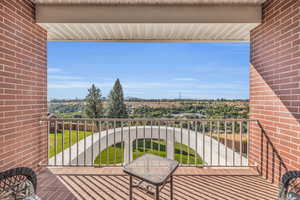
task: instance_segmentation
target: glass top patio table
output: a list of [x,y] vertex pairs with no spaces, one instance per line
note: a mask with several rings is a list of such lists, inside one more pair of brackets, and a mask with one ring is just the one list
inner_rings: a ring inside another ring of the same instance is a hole
[[151,154],[144,154],[144,155],[138,158],[132,162],[124,166],[124,172],[130,175],[150,183],[154,185],[161,185],[174,173],[177,168],[179,164],[177,161],[165,158]]

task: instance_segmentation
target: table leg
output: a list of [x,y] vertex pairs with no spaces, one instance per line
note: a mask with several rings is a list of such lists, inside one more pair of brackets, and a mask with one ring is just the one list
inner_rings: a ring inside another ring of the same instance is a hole
[[156,189],[155,200],[159,200],[159,186],[156,186]]
[[129,186],[130,184],[129,189],[129,200],[132,200],[133,198],[133,194],[132,196],[133,190],[132,192],[133,188],[133,180],[132,176],[128,176],[131,178],[129,178],[130,180],[129,181],[130,183]]
[[170,179],[170,199],[173,200],[173,177],[171,174]]

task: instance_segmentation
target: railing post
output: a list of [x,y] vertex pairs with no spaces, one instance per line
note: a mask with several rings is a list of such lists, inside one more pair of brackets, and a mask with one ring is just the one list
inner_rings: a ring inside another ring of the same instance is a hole
[[126,135],[124,138],[124,165],[130,163],[133,159],[133,143],[130,137],[128,136],[130,135]]
[[170,159],[174,159],[174,136],[175,132],[174,131],[172,132],[171,130],[171,135],[170,133],[169,135],[170,131],[168,131],[168,128],[166,128],[166,135],[167,151],[167,158]]

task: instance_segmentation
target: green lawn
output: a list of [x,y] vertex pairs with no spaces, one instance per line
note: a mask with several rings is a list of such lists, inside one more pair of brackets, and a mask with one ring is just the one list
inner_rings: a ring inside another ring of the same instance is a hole
[[[133,155],[134,159],[146,153],[150,153],[164,157],[166,157],[166,143],[163,141],[156,140],[152,140],[152,144],[153,148],[151,150],[151,140],[146,138],[145,143],[145,152],[144,149],[144,140],[139,138],[138,143],[138,148],[136,148],[136,144],[134,141],[133,146]],[[96,157],[95,162],[94,160],[95,165],[104,164],[115,164],[122,163],[123,161],[123,152],[122,144],[118,142],[115,146],[111,146],[107,148],[101,152],[101,164],[100,161],[100,154]],[[180,143],[175,143],[175,160],[183,164],[195,164],[195,157],[198,165],[199,165],[203,163],[202,159],[201,158],[198,154],[196,155],[194,150],[185,145],[181,145]],[[188,154],[189,156],[189,161],[188,158]]]
[[84,118],[86,117],[85,113],[81,112],[69,112],[65,113],[57,113],[56,116],[60,118],[75,118],[75,116],[82,116],[80,117]]
[[[49,158],[54,156],[55,155],[55,135],[54,133],[50,133],[49,138],[50,142],[49,153]],[[57,151],[56,153],[58,153],[62,152],[62,134],[63,133],[59,132],[56,137],[57,145]],[[64,135],[64,149],[69,148],[70,146],[69,140],[70,138],[70,132],[69,130],[65,130]],[[77,142],[77,132],[76,130],[72,130],[71,133],[71,146]],[[84,131],[79,131],[78,134],[78,141],[82,140],[84,137]],[[86,137],[93,134],[92,133],[91,131],[86,131]]]

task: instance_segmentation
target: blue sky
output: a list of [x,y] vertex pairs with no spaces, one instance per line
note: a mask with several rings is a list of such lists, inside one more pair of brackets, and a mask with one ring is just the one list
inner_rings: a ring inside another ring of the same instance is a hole
[[49,98],[63,98],[67,99],[76,98],[84,98],[90,85],[94,83],[101,89],[103,96],[107,96],[114,83],[115,79],[119,78],[123,86],[125,97],[154,98],[177,98],[181,92],[182,98],[209,99],[224,98],[236,99],[237,98],[248,98],[249,62],[249,43],[143,43],[101,42],[48,42],[48,78]]

